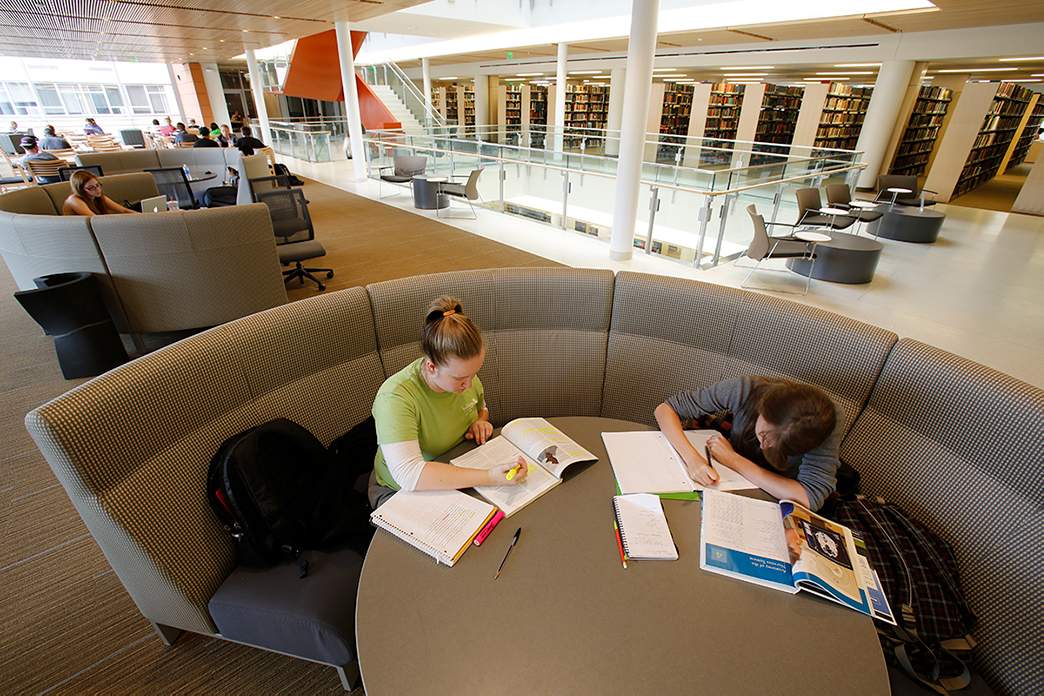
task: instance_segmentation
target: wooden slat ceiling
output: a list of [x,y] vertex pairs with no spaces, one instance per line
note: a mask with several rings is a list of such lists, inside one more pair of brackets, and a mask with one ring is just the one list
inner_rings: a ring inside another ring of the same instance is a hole
[[176,63],[191,62],[222,62],[241,54],[247,48],[257,49],[332,29],[337,20],[361,21],[422,3],[427,0],[176,0],[161,2],[157,0],[0,0],[0,54],[33,57]]
[[[853,17],[769,25],[747,24],[702,31],[677,33],[660,32],[657,48],[660,52],[681,49],[700,49],[740,44],[770,43],[776,41],[818,41],[859,36],[887,35],[896,32],[918,32],[1040,22],[1044,22],[1044,0],[932,0],[939,11]],[[432,65],[504,61],[506,51],[513,51],[515,61],[555,54],[555,46],[507,48],[502,51],[444,56],[430,59]],[[570,55],[609,53],[619,54],[627,51],[627,38],[570,43]],[[402,62],[402,67],[413,67],[421,63]]]

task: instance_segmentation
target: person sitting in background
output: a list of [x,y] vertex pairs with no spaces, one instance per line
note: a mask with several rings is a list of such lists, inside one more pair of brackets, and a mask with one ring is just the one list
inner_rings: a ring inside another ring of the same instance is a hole
[[[33,135],[26,135],[21,138],[20,144],[26,154],[18,161],[20,166],[24,169],[28,171],[29,169],[26,162],[33,161],[43,162],[54,161],[61,161],[59,158],[47,152],[41,152],[38,147],[38,141]],[[36,179],[39,184],[59,183],[61,179],[57,174],[54,176],[37,176]]]
[[90,135],[104,135],[104,131],[96,122],[94,118],[87,118],[85,122],[84,129],[85,134]]
[[38,143],[43,150],[51,150],[72,149],[72,145],[64,138],[57,136],[53,126],[49,125],[45,127],[43,136]]
[[193,143],[199,138],[193,131],[188,130],[183,122],[178,122],[174,138],[174,143],[178,145]]
[[234,139],[232,135],[230,127],[227,125],[222,125],[216,138],[216,142],[218,142],[219,146],[225,148],[230,147]]
[[69,181],[73,193],[63,202],[63,215],[96,216],[94,215],[133,213],[135,212],[111,200],[102,193],[102,185],[99,179],[91,172],[84,170],[76,170]]
[[149,128],[149,133],[154,136],[164,136],[163,129],[158,119],[153,119],[152,124]]
[[193,148],[211,147],[210,148],[220,147],[218,143],[210,138],[208,129],[201,128],[199,137],[193,144]]
[[175,135],[176,129],[172,124],[171,118],[168,115],[164,120],[164,124],[159,127],[159,132],[162,136],[169,137]]
[[708,441],[712,458],[719,464],[732,469],[774,497],[792,500],[814,511],[819,509],[836,487],[836,472],[840,465],[838,455],[844,419],[843,411],[825,392],[813,386],[774,378],[746,376],[720,382],[705,388],[677,394],[658,406],[654,414],[660,429],[679,455],[691,480],[706,486],[715,485],[719,475],[684,435],[682,422],[725,411],[733,412],[734,421],[728,437],[715,433]]
[[211,122],[209,125],[210,136],[216,139],[220,135],[220,131],[216,122]]
[[11,121],[9,125],[9,131],[7,132],[18,132],[18,126],[17,122],[13,121]]
[[239,149],[244,156],[254,155],[256,150],[266,147],[264,143],[256,138],[252,137],[252,132],[250,126],[244,125],[241,130],[241,137],[235,140],[234,146]]

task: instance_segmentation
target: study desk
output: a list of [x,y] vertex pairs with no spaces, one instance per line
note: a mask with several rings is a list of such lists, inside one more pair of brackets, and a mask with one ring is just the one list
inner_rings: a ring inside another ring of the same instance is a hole
[[[379,529],[368,551],[359,584],[356,623],[358,656],[365,690],[369,696],[417,694],[609,694],[613,693],[758,694],[889,694],[888,676],[872,621],[862,614],[804,593],[792,595],[703,571],[699,567],[700,502],[664,501],[664,508],[680,557],[678,561],[635,561],[622,568],[613,527],[612,497],[616,484],[600,435],[604,431],[647,430],[646,426],[617,420],[593,418],[551,418],[552,422],[600,458],[597,462],[570,466],[563,483],[500,524],[480,547],[471,546],[452,568],[435,564],[429,557]],[[523,531],[498,580],[492,579],[517,528]],[[453,457],[471,447],[470,442],[453,451]]]

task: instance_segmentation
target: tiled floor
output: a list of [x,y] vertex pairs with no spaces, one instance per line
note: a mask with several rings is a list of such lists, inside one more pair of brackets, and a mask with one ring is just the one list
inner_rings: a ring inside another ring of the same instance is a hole
[[[864,285],[844,285],[813,281],[808,295],[780,294],[792,299],[888,329],[902,336],[917,339],[989,366],[1040,387],[1044,387],[1044,218],[945,205],[937,207],[948,215],[938,242],[926,246],[881,239],[885,247],[874,281]],[[460,217],[443,221],[474,233],[571,266],[635,271],[684,277],[738,288],[752,262],[747,259],[714,268],[706,271],[648,255],[638,250],[629,262],[610,261],[606,243],[580,233],[564,231],[544,224],[483,209],[473,221],[466,207],[454,203],[453,214]],[[350,164],[345,161],[314,165],[286,158],[287,165],[298,174],[365,196],[377,198],[377,184],[371,181],[355,182]],[[762,265],[777,270],[759,271],[750,280],[760,286],[803,291],[804,279],[786,271],[781,260]],[[412,211],[412,199],[405,194],[386,199],[385,203]],[[415,211],[419,215],[434,217],[434,211]]]

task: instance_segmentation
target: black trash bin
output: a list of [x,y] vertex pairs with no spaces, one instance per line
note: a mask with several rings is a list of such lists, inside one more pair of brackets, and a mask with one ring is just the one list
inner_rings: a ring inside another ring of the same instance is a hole
[[55,274],[33,279],[38,289],[19,291],[13,295],[34,320],[46,331],[54,337],[57,356],[64,378],[71,379],[96,376],[128,361],[129,357],[103,300],[97,279],[89,272]]

